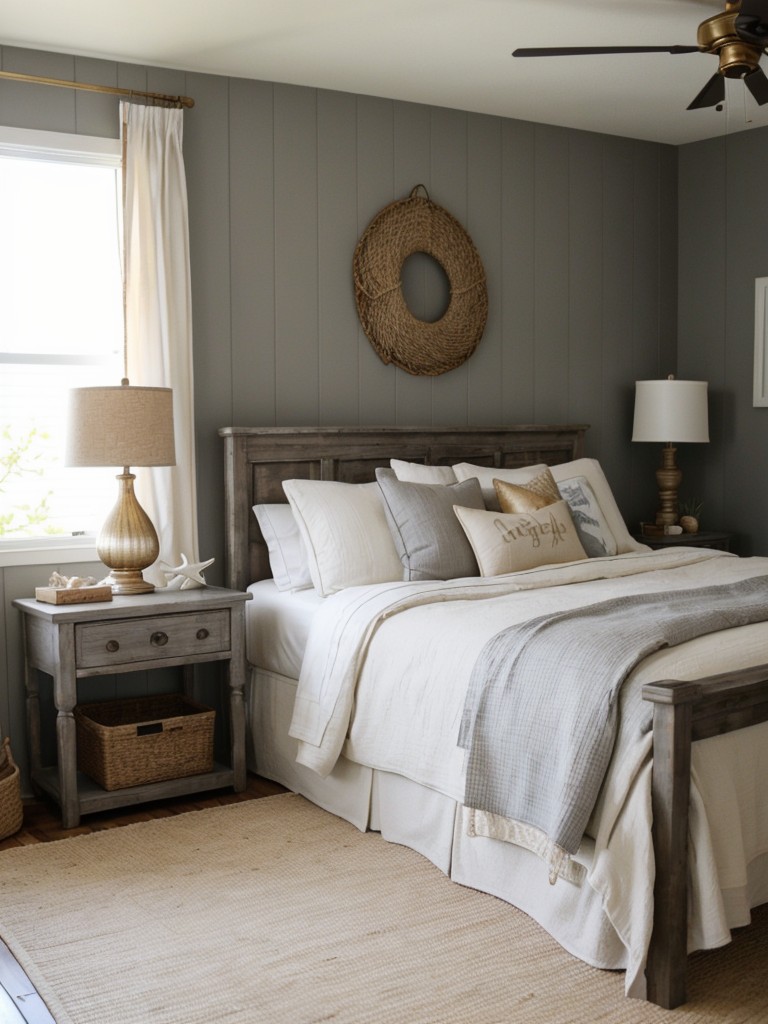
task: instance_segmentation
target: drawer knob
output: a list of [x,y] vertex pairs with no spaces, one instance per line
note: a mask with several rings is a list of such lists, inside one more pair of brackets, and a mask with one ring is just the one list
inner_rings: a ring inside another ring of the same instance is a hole
[[197,631],[196,636],[197,640],[206,640],[209,636],[209,630],[206,628],[202,628]]
[[168,636],[165,632],[159,631],[152,634],[150,640],[151,644],[155,646],[161,647],[167,644],[168,640]]
[[114,640],[109,640],[106,644],[106,650],[111,653],[117,652],[120,647],[119,641],[112,639]]

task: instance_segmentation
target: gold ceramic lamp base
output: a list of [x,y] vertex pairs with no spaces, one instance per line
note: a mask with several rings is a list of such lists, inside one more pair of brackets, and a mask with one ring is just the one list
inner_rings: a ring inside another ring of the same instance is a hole
[[104,564],[111,570],[104,582],[112,587],[114,594],[135,594],[151,592],[155,589],[154,585],[143,578],[142,571],[156,561],[159,556],[159,542],[154,526],[136,498],[133,483],[136,477],[125,467],[124,472],[116,477],[120,485],[119,498],[103,525],[97,541],[97,553]]

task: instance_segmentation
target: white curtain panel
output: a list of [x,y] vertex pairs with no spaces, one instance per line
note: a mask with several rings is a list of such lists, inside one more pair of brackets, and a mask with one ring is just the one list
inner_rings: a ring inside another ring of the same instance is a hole
[[[121,124],[124,137],[125,181],[124,213],[127,346],[128,376],[132,385],[170,387],[173,391],[176,467],[135,468],[137,497],[156,527],[160,543],[160,561],[174,567],[180,563],[182,552],[191,563],[199,560],[195,464],[191,292],[187,193],[182,148],[184,111],[121,102]],[[143,574],[158,586],[167,582],[157,563]]]

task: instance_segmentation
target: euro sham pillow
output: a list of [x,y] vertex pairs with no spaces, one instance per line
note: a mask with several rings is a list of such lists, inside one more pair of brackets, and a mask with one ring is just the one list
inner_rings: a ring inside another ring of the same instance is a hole
[[454,512],[455,504],[484,510],[485,506],[479,483],[475,479],[445,485],[412,483],[398,480],[393,470],[379,468],[376,472],[382,503],[401,565],[401,578],[408,580],[442,580],[479,575],[478,565],[469,542]]
[[353,484],[335,481],[295,480],[283,482],[283,488],[295,516],[307,552],[312,583],[320,595],[327,596],[348,587],[402,580],[402,568],[384,512],[377,483]]
[[398,479],[405,482],[447,485],[458,481],[452,466],[438,465],[429,465],[404,461],[395,459],[390,459],[390,466]]
[[528,513],[507,513],[458,507],[453,510],[471,544],[482,576],[495,576],[544,566],[582,560],[587,557],[572,520],[567,503],[561,500],[541,509]]
[[478,479],[487,509],[497,511],[501,511],[495,491],[494,480],[498,479],[519,486],[527,487],[529,482],[548,470],[547,464],[537,464],[532,466],[513,468],[507,468],[482,466],[465,463],[459,463],[453,466],[457,480],[461,481],[472,478]]
[[267,547],[270,566],[275,584],[280,591],[295,591],[312,588],[313,584],[306,549],[296,520],[289,503],[275,503],[273,504],[256,504],[253,509]]

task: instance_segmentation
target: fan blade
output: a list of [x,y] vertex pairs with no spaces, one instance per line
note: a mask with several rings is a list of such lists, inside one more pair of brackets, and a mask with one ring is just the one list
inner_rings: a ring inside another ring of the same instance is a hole
[[699,52],[699,46],[676,46],[657,46],[592,47],[538,48],[518,48],[512,52],[512,56],[521,57],[559,56],[613,54],[661,52],[676,54],[680,53]]
[[745,42],[764,48],[768,43],[768,0],[742,0],[739,11],[734,22],[735,33]]
[[768,79],[762,69],[758,67],[744,76],[744,81],[747,87],[758,104],[762,105],[768,102]]
[[690,110],[712,106],[725,101],[725,83],[723,78],[718,71],[709,80],[686,109]]
[[734,22],[735,32],[743,42],[763,48],[768,44],[768,21],[758,16],[750,16],[739,14]]

